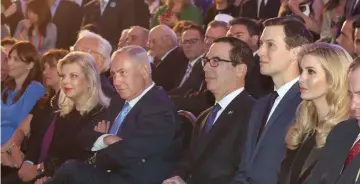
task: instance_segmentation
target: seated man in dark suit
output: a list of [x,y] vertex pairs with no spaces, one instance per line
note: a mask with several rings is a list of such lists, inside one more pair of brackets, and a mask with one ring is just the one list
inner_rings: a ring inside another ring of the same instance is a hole
[[195,184],[199,183],[203,184],[212,183],[229,183],[234,175],[241,158],[242,148],[246,134],[248,122],[253,104],[255,100],[248,94],[244,88],[245,84],[245,78],[247,70],[251,68],[253,60],[252,51],[245,42],[232,37],[224,37],[215,40],[209,51],[204,59],[204,68],[208,90],[215,96],[217,104],[200,115],[196,123],[192,138],[189,155],[174,173],[174,176],[164,181],[167,183],[183,183],[183,182]]
[[337,125],[328,136],[326,143],[317,163],[306,183],[327,184],[352,184],[360,182],[360,58],[358,58],[349,66],[349,94],[351,98],[351,110],[352,114],[355,119],[345,121]]
[[292,18],[273,18],[264,22],[265,28],[260,39],[260,46],[258,53],[260,60],[260,72],[264,75],[271,76],[275,85],[275,89],[272,93],[257,100],[252,111],[247,132],[247,137],[238,171],[233,181],[235,183],[253,183],[257,184],[266,183],[277,183],[279,173],[282,161],[285,157],[286,151],[285,137],[289,127],[295,120],[295,113],[298,106],[301,101],[300,92],[298,81],[299,77],[299,70],[297,58],[297,53],[302,45],[313,42],[311,34],[302,23]]
[[[175,163],[179,158],[181,143],[181,136],[178,132],[180,128],[175,107],[164,90],[156,86],[151,79],[151,72],[149,60],[145,50],[138,46],[128,46],[119,50],[113,54],[111,66],[111,73],[113,77],[115,87],[120,96],[123,100],[116,99],[112,101],[109,108],[108,119],[112,124],[110,127],[103,121],[95,127],[96,132],[91,135],[84,135],[84,144],[87,146],[85,150],[99,151],[96,155],[95,167],[90,165],[75,161],[70,162],[61,167],[48,183],[123,183],[131,184],[136,183],[160,183],[170,174],[174,167]],[[108,134],[102,134],[107,132],[109,127]]]
[[101,85],[102,88],[105,95],[111,98],[115,96],[117,96],[117,94],[114,88],[108,79],[107,75],[107,71],[109,70],[111,52],[112,50],[111,46],[109,42],[99,35],[94,33],[87,30],[83,30],[78,34],[78,39],[73,47],[71,47],[71,51],[79,51],[86,52],[92,55],[95,59],[97,66],[98,72],[100,73]]
[[147,50],[148,49],[147,44],[149,34],[149,30],[145,28],[138,26],[134,26],[130,28],[127,34],[126,40],[126,44],[127,46],[131,45],[135,45],[140,46]]
[[[184,110],[191,111],[194,115],[198,115],[205,110],[212,106],[214,102],[214,98],[212,94],[206,89],[205,76],[203,69],[203,61],[201,60],[200,62],[196,62],[188,78],[181,87],[174,89],[169,92],[173,100],[179,109]],[[228,29],[228,24],[224,22],[220,21],[211,21],[208,26],[204,37],[205,49],[204,53],[208,53],[207,52],[215,39],[225,36]]]
[[188,64],[189,63],[183,51],[178,45],[177,37],[175,33],[172,29],[165,25],[159,25],[150,30],[148,43],[149,45],[149,54],[155,58],[154,64],[156,66],[152,74],[153,75],[153,79],[156,85],[161,86],[167,91],[168,91],[179,86],[186,72]]
[[259,44],[259,39],[262,31],[259,25],[254,21],[248,18],[237,18],[230,21],[230,28],[227,34],[228,36],[232,36],[238,39],[242,40],[247,43],[252,50],[255,58],[254,62],[254,66],[251,71],[248,71],[246,79],[246,84],[245,88],[254,98],[259,98],[268,94],[272,92],[274,87],[274,83],[272,81],[271,77],[260,74],[260,64],[259,57],[257,54],[259,47],[258,42]]

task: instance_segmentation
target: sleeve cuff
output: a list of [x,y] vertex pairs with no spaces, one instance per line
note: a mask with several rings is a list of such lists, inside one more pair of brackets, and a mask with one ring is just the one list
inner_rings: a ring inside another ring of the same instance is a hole
[[26,161],[25,159],[24,163],[27,163],[33,165],[35,164],[31,161],[27,160]]
[[91,151],[95,152],[103,149],[108,147],[109,146],[104,143],[104,139],[107,135],[108,136],[113,134],[104,134],[100,136],[95,142],[91,150]]

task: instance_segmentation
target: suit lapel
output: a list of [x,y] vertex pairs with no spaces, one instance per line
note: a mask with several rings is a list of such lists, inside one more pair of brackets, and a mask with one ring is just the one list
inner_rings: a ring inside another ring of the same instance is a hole
[[[206,150],[210,145],[209,145],[214,139],[218,139],[222,133],[224,133],[229,125],[234,124],[232,120],[239,110],[236,110],[236,107],[238,107],[238,103],[237,102],[241,101],[241,99],[248,95],[246,91],[245,90],[239,94],[225,109],[221,114],[214,124],[213,126],[207,134],[203,133],[202,132],[202,126],[199,132],[198,142],[197,146],[194,159],[197,160]],[[207,120],[208,115],[203,121],[204,122],[208,121]]]

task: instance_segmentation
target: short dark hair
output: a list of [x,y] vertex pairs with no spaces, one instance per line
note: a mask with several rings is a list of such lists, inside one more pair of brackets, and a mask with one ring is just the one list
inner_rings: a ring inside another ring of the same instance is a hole
[[216,27],[221,27],[225,29],[229,29],[229,24],[223,21],[214,20],[210,22],[207,26],[207,27],[218,28]]
[[235,68],[235,66],[241,64],[245,64],[247,67],[247,71],[250,71],[254,64],[254,58],[252,50],[250,48],[247,43],[239,39],[232,37],[222,37],[214,40],[214,43],[226,43],[228,44],[232,47],[229,51],[229,56],[231,61],[233,61],[232,64]]
[[193,24],[189,25],[188,25],[184,27],[183,32],[187,31],[188,30],[194,30],[198,31],[198,34],[199,32],[201,38],[204,39],[205,33],[204,29],[201,27],[197,25]]
[[286,44],[288,49],[290,49],[301,46],[305,44],[308,44],[313,42],[313,38],[311,32],[306,28],[304,24],[297,20],[297,19],[289,17],[276,17],[278,18],[273,18],[266,20],[263,24],[264,27],[275,26],[283,26],[284,34],[285,34],[285,38],[284,40]]
[[353,41],[355,38],[355,30],[358,28],[360,28],[360,15],[356,15],[355,17],[354,15],[354,21],[352,27],[353,25]]
[[360,69],[360,57],[355,58],[354,60],[350,65],[348,69],[348,73],[350,73],[358,69],[359,67]]
[[10,45],[15,45],[18,41],[14,38],[8,37],[1,40],[1,46]]
[[185,27],[191,25],[195,25],[197,24],[192,21],[186,20],[181,20],[179,21],[178,21],[172,29],[176,34],[182,34]]
[[253,36],[255,35],[260,36],[260,35],[262,31],[261,27],[254,21],[249,18],[239,17],[240,18],[236,18],[230,21],[230,26],[238,25],[242,25],[246,27],[250,35]]
[[96,25],[98,24],[88,24],[84,26],[80,29],[83,30],[87,30],[96,34],[99,34],[100,30],[98,26]]

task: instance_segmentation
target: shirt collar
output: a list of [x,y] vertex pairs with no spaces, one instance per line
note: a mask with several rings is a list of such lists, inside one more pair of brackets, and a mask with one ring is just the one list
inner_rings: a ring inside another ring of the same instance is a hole
[[257,49],[254,53],[253,51],[253,56],[256,56],[258,52],[258,50]]
[[154,87],[155,83],[153,82],[149,87],[144,90],[141,94],[132,100],[128,102],[131,108],[133,108],[140,99],[153,87]]
[[189,63],[191,66],[192,68],[198,60],[204,56],[204,54],[203,54],[198,57],[190,61]]
[[299,78],[298,76],[297,78],[296,78],[289,82],[285,84],[278,89],[275,88],[275,90],[276,90],[278,94],[280,99],[284,96],[295,83],[298,82]]
[[240,88],[232,92],[221,99],[218,103],[221,107],[221,109],[225,109],[233,100],[236,97],[244,90],[243,86],[242,88]]
[[169,53],[176,49],[177,47],[177,46],[173,48],[168,51],[161,57],[161,61],[165,59]]

